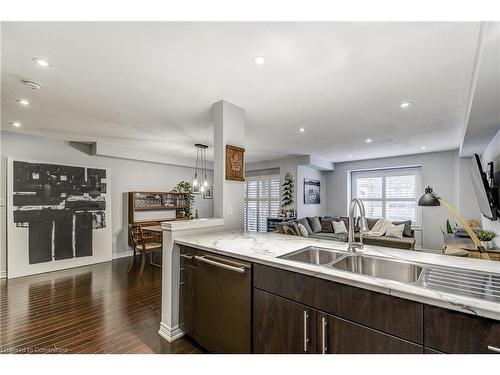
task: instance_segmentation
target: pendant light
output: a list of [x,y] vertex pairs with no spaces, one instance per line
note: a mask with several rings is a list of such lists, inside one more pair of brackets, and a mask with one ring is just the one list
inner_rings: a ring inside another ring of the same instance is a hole
[[[197,143],[195,144],[196,150],[196,160],[195,173],[194,178],[192,184],[194,188],[200,185],[200,192],[204,192],[208,186],[208,182],[206,174],[206,149],[209,147],[206,145]],[[198,166],[200,166],[200,177],[198,174]]]

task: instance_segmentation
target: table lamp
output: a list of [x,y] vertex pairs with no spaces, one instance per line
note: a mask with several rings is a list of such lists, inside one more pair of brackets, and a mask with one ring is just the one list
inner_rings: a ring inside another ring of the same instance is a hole
[[482,245],[480,241],[472,229],[454,208],[449,205],[444,199],[436,195],[433,191],[432,187],[428,186],[425,190],[425,192],[420,198],[417,205],[426,207],[429,206],[443,206],[448,209],[455,218],[464,228],[472,240],[474,244],[478,250],[482,259],[491,260],[486,250]]

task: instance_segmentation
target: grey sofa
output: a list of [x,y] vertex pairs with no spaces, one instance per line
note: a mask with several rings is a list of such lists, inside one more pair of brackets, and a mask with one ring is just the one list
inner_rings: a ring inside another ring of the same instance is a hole
[[[282,226],[301,223],[305,226],[308,233],[308,237],[329,240],[344,242],[348,241],[348,233],[334,233],[331,221],[344,221],[346,228],[348,229],[348,217],[337,217],[325,216],[323,217],[309,217],[287,222],[277,224],[277,232],[283,233]],[[365,244],[392,248],[396,248],[409,250],[413,250],[415,246],[414,232],[411,228],[411,221],[402,221],[398,222],[394,221],[395,225],[405,224],[405,227],[402,238],[397,238],[384,236],[374,237],[363,236],[363,241]],[[367,219],[368,228],[371,230],[375,224],[380,219]],[[355,238],[359,242],[359,231],[357,225],[357,220],[355,220]],[[320,224],[318,226],[318,219]]]

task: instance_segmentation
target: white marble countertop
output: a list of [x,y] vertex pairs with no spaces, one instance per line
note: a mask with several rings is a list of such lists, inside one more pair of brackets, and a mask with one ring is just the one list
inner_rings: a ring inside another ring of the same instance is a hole
[[[347,251],[347,243],[326,240],[312,239],[272,233],[253,233],[237,231],[200,234],[176,238],[176,243],[253,262],[272,266],[350,285],[420,302],[489,318],[500,320],[500,303],[432,290],[420,286],[343,271],[328,267],[297,262],[278,258],[280,256],[303,248],[310,245],[337,250]],[[491,273],[500,274],[500,262],[447,256],[443,255],[365,245],[362,253],[372,255],[432,265],[455,267]]]

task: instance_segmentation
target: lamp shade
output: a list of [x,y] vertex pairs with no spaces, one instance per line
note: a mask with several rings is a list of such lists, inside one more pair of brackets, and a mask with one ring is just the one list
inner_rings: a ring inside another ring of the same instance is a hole
[[420,198],[418,202],[419,207],[420,206],[440,206],[440,202],[438,198],[434,192],[433,191],[432,187],[428,186],[425,190],[425,192]]

